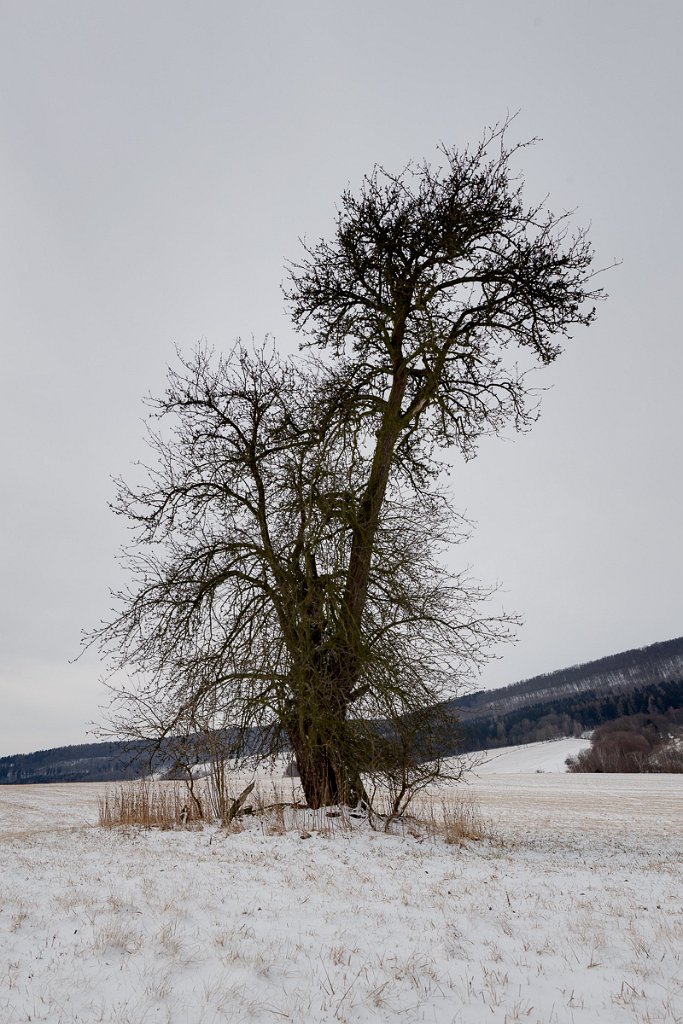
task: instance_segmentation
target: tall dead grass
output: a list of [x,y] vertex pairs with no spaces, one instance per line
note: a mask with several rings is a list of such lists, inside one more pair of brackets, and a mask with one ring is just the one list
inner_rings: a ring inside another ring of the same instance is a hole
[[200,820],[198,808],[189,797],[186,787],[181,784],[142,779],[120,784],[107,791],[98,801],[99,826],[107,828],[123,825],[134,825],[150,828],[172,829]]
[[468,841],[479,841],[492,838],[491,827],[483,816],[480,808],[474,796],[470,793],[459,793],[456,797],[449,800],[443,799],[441,805],[441,831],[447,845],[461,845]]
[[[243,831],[245,813],[253,815],[268,834],[284,834],[293,830],[308,835],[314,831],[328,836],[362,827],[361,815],[350,813],[344,808],[311,811],[295,800],[290,800],[273,784],[269,799],[264,791],[255,790],[253,806],[239,806],[252,787],[248,787],[235,799],[231,798],[235,813],[222,818],[216,815],[209,792],[201,792],[202,799],[193,801],[184,783],[142,779],[119,784],[109,789],[98,800],[100,827],[133,826],[168,830],[195,825],[202,820],[202,807],[209,808],[210,816],[232,831]],[[365,820],[372,828],[422,839],[443,840],[447,845],[462,846],[467,843],[493,838],[490,823],[484,818],[474,795],[470,791],[457,790],[421,794],[411,814],[396,817],[388,812],[384,814],[371,812]]]
[[443,839],[448,845],[461,846],[469,842],[495,839],[492,825],[485,817],[474,794],[459,787],[454,787],[421,793],[411,808],[411,813],[396,817],[390,813],[383,815],[374,811],[371,815],[372,826],[393,834],[407,834],[420,839]]

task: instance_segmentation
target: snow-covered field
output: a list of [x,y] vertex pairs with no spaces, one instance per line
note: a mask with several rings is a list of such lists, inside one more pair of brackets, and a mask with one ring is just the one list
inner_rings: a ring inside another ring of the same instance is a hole
[[414,835],[388,836],[322,816],[306,823],[311,838],[301,838],[301,826],[282,835],[256,819],[242,832],[103,830],[96,827],[98,786],[82,785],[0,787],[0,1022],[213,1024],[219,1022],[375,1022],[585,1024],[594,1022],[683,1023],[683,785],[677,776],[566,775],[550,769],[552,743],[526,752],[527,773],[480,769],[470,783],[433,798],[437,812],[443,800],[476,799],[491,838],[458,846],[413,828]]

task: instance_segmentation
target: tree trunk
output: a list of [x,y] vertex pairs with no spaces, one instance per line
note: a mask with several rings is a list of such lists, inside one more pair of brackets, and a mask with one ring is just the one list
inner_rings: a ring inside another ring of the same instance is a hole
[[290,734],[290,739],[301,783],[308,806],[312,808],[347,803],[346,794],[340,786],[340,781],[327,749],[321,745],[313,746],[305,738]]
[[344,719],[340,718],[334,723],[334,727],[326,730],[331,738],[326,740],[321,734],[320,723],[305,722],[301,725],[297,722],[289,725],[287,731],[307,803],[312,808],[334,805],[345,805],[354,806],[366,796],[358,765],[353,763],[352,752],[344,750],[343,737],[347,728]]
[[367,596],[368,581],[378,524],[393,461],[395,447],[401,431],[400,414],[407,381],[405,368],[396,368],[382,424],[378,432],[370,473],[360,508],[359,522],[354,530],[346,582],[345,605],[350,618],[349,626],[355,631],[359,631]]

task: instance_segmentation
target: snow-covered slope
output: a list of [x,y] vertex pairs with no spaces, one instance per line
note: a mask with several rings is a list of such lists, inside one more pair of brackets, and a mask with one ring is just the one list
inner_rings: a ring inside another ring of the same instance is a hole
[[590,745],[590,741],[585,739],[566,738],[559,740],[485,750],[474,756],[482,759],[476,770],[476,774],[522,774],[544,772],[563,772],[567,770],[565,762],[567,757],[574,756]]

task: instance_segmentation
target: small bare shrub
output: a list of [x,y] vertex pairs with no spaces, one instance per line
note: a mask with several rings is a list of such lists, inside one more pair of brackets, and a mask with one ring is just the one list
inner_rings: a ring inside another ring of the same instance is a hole
[[471,765],[471,759],[466,756],[446,758],[443,753],[453,742],[456,721],[451,713],[444,705],[424,708],[417,707],[386,724],[382,730],[370,729],[364,738],[370,756],[365,769],[368,781],[374,786],[365,789],[363,802],[368,811],[371,824],[382,821],[385,831],[390,831],[394,822],[407,819],[412,803],[424,792],[438,786],[458,782]]
[[658,748],[650,758],[650,771],[666,773],[672,773],[679,774],[683,773],[683,739],[675,739],[675,738]]

